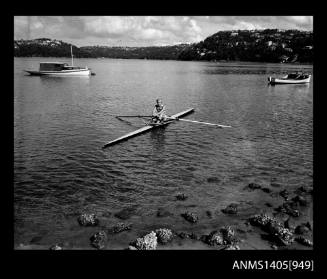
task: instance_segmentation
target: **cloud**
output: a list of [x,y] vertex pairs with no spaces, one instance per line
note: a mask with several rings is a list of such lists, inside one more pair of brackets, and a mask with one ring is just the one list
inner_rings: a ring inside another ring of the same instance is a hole
[[14,19],[14,35],[15,39],[31,39],[45,37],[61,40],[81,46],[98,44],[99,45],[124,45],[131,46],[166,45],[173,44],[177,42],[190,43],[199,41],[221,30],[248,29],[261,29],[268,28],[312,30],[313,26],[313,16],[16,16]]

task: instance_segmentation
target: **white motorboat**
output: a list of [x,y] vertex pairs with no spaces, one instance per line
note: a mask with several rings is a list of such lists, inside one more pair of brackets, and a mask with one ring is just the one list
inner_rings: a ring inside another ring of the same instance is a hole
[[292,73],[280,78],[278,78],[268,77],[268,80],[269,84],[296,84],[309,83],[311,78],[311,75],[309,74],[297,73]]

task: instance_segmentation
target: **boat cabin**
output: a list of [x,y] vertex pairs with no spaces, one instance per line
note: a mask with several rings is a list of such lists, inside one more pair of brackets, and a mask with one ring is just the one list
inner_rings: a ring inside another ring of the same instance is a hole
[[56,71],[71,70],[88,69],[84,67],[71,66],[67,63],[59,62],[41,62],[40,65],[39,71]]
[[68,64],[67,63],[57,62],[42,62],[41,61],[39,70],[42,71],[60,71],[64,70],[67,65],[68,67]]

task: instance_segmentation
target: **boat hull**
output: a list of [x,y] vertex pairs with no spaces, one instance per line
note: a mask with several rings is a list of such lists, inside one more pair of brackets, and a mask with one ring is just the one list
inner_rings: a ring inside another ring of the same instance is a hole
[[90,69],[84,69],[82,70],[71,70],[53,71],[34,71],[26,70],[24,71],[30,74],[30,75],[37,76],[87,76],[91,75],[91,73]]
[[[127,134],[121,137],[107,143],[103,146],[103,148],[114,145],[115,144],[124,141],[133,137],[141,134],[153,129],[160,127],[166,126],[176,120],[169,120],[164,123],[159,125],[148,125],[137,130]],[[173,118],[178,118],[193,112],[194,110],[194,108],[192,108],[187,110],[176,114],[171,116]]]
[[311,79],[311,76],[307,77],[309,78],[297,80],[295,79],[279,78],[281,79],[269,77],[268,80],[270,85],[271,84],[298,84],[309,83]]

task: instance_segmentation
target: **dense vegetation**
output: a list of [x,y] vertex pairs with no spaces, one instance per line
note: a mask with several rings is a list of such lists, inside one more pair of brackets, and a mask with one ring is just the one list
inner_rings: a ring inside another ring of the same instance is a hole
[[191,45],[183,50],[179,55],[179,59],[184,60],[219,60],[242,61],[286,62],[313,62],[313,33],[295,30],[287,30],[267,29],[265,30],[254,30],[222,31],[215,34],[198,43]]
[[[213,35],[198,43],[192,44],[183,44],[170,46],[150,47],[119,47],[91,46],[79,47],[73,46],[74,57],[85,58],[98,58],[102,57],[111,58],[157,59],[188,60],[197,60],[218,61],[222,60],[235,61],[288,62],[302,62],[313,63],[313,33],[309,32],[294,30],[287,30],[267,29],[265,30],[253,30],[221,31]],[[14,41],[14,56],[19,57],[29,57],[33,56],[44,57],[70,57],[70,44],[57,40],[53,40],[45,38],[31,40],[18,40]]]

